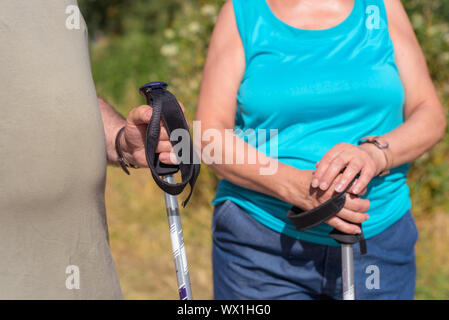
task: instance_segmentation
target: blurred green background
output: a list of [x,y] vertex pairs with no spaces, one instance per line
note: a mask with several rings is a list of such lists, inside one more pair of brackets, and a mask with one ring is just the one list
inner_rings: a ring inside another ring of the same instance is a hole
[[[224,1],[202,0],[169,0],[159,1],[137,0],[78,0],[89,29],[93,75],[98,93],[125,116],[132,108],[144,103],[136,89],[148,81],[162,80],[170,83],[171,90],[186,106],[189,120],[193,119],[198,95],[202,69],[211,32],[220,8]],[[155,186],[148,171],[144,170],[134,171],[129,178],[116,168],[109,168],[106,195],[111,244],[125,299],[177,299],[176,281],[162,192]],[[449,133],[444,141],[431,151],[415,162],[409,177],[413,201],[413,212],[417,220],[420,236],[417,247],[418,281],[416,299],[449,299]],[[211,202],[217,182],[215,175],[204,166],[190,205],[182,211],[183,225],[194,295],[198,299],[211,299],[212,295],[210,222],[212,210]],[[427,59],[431,73],[447,112],[449,103],[449,0],[403,0]]]

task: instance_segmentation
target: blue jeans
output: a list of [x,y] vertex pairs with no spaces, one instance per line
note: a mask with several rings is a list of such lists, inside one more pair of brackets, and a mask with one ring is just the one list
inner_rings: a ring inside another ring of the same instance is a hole
[[[298,240],[273,231],[257,221],[239,206],[228,200],[216,206],[212,222],[213,240],[213,274],[215,299],[342,299],[341,264],[341,251],[339,247],[326,246]],[[354,245],[354,272],[356,299],[414,299],[416,271],[414,247],[418,237],[417,229],[410,210],[398,221],[383,232],[367,240],[368,253],[361,257],[359,244]]]

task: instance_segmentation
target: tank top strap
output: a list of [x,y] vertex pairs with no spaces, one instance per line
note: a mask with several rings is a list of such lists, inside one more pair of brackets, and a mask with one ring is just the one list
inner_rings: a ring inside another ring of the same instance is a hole
[[[364,3],[364,9],[366,16],[366,26],[369,30],[376,29],[383,29],[388,27],[388,23],[387,14],[384,2],[384,0],[362,0]],[[359,1],[361,0],[354,0]]]
[[245,57],[249,57],[249,53],[251,46],[251,39],[258,19],[263,13],[261,9],[261,5],[263,5],[265,0],[232,0],[235,18],[238,30],[241,38],[245,53]]

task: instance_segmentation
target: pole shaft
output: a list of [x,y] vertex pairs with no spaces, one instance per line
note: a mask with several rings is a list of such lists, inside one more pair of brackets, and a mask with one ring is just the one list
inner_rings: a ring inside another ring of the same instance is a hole
[[353,266],[354,268],[353,257],[353,245],[349,244],[342,244],[341,248],[342,252],[342,273],[343,295],[343,300],[355,300],[354,277],[354,271]]
[[[177,197],[164,192],[164,194],[171,241],[176,271],[179,295],[181,300],[191,300],[193,299],[188,268],[182,228]],[[163,180],[172,184],[174,183],[173,175],[163,176]]]

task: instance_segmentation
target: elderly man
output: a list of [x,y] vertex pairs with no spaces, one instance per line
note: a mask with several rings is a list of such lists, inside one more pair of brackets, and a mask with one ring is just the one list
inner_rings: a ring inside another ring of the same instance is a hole
[[[66,22],[68,15],[66,11],[69,6],[76,6],[76,0],[53,1],[43,0],[17,0],[13,1],[0,1],[0,106],[1,110],[0,133],[0,148],[2,156],[0,163],[0,299],[113,299],[122,297],[119,282],[109,246],[104,199],[106,164],[118,164],[118,152],[123,155],[122,165],[145,166],[143,134],[151,115],[151,108],[143,106],[132,110],[125,120],[105,102],[97,98],[91,74],[88,50],[87,29],[81,16],[79,27],[69,28]],[[159,145],[162,160],[169,157],[170,144],[164,130]],[[114,145],[118,139],[118,151]]]

